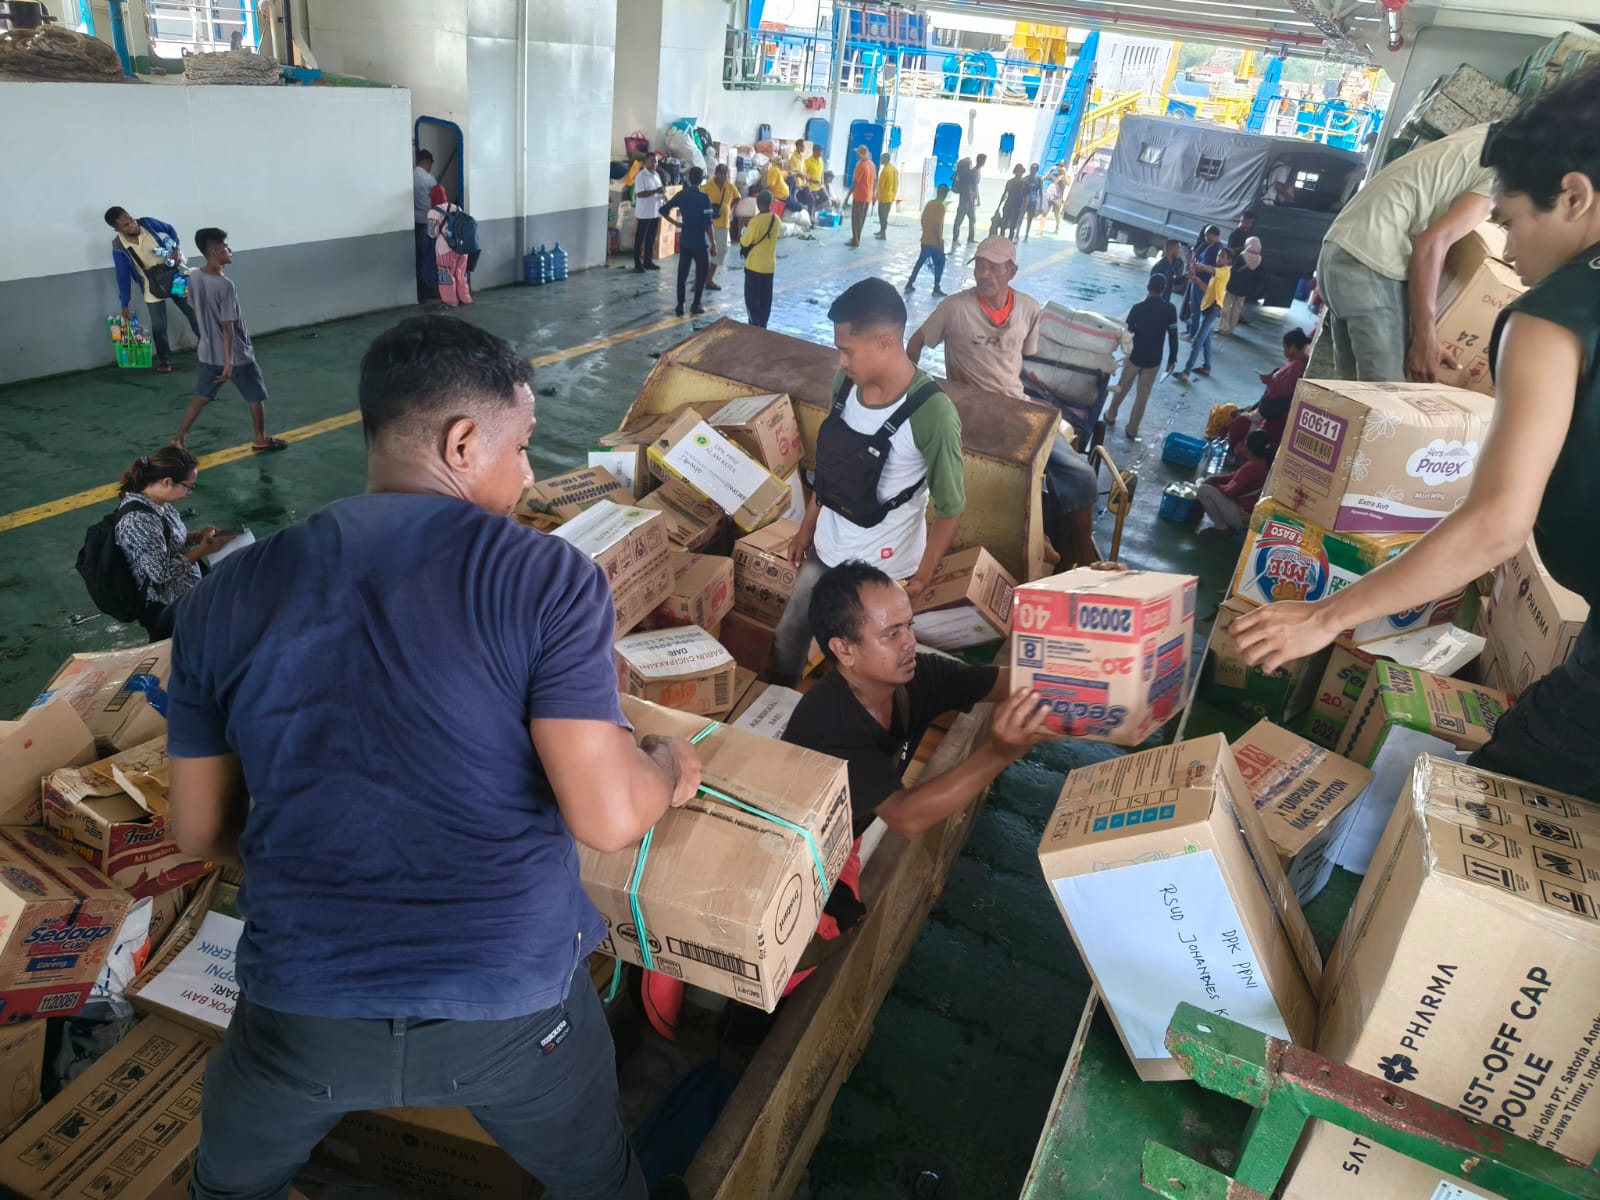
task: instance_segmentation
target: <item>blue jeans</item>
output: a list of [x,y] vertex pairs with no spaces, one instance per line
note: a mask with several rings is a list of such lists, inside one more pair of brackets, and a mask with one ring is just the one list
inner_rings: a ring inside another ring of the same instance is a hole
[[1186,287],[1185,300],[1189,307],[1189,315],[1186,321],[1186,331],[1192,340],[1196,337],[1201,318],[1200,310],[1205,290],[1198,284],[1190,283]]
[[1222,309],[1221,305],[1216,305],[1202,313],[1186,364],[1182,371],[1186,374],[1195,368],[1197,362],[1203,354],[1204,369],[1209,372],[1212,368],[1211,344],[1212,334],[1221,314]]
[[925,263],[931,263],[934,276],[934,288],[941,289],[942,275],[946,261],[946,254],[942,246],[931,246],[923,245],[908,282],[907,288],[914,286],[917,276]]
[[[172,356],[168,334],[169,325],[166,299],[147,303],[149,323],[155,350],[156,365],[169,365]],[[200,332],[195,313],[186,297],[172,296],[170,300],[184,316],[198,339]]]
[[646,1200],[646,1184],[621,1125],[613,1045],[604,1011],[585,966],[579,966],[564,1004],[539,1013],[501,1021],[319,1018],[279,1012],[240,999],[223,1041],[208,1058],[199,1151],[190,1185],[190,1200],[282,1200],[297,1169],[346,1113],[402,1106],[467,1108],[502,1149],[545,1185],[554,1200]]

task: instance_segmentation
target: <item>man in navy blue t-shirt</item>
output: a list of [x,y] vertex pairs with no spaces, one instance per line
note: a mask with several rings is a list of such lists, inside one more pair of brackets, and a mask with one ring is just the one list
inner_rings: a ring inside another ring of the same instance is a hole
[[506,520],[530,476],[526,451],[534,422],[529,366],[501,339],[453,317],[418,316],[379,336],[361,361],[360,402],[368,453],[368,493],[336,503],[225,562],[177,611],[170,693],[171,800],[178,841],[187,853],[243,861],[245,926],[236,955],[241,995],[225,1040],[208,1064],[202,1140],[190,1194],[198,1200],[264,1200],[283,1196],[295,1171],[346,1112],[394,1106],[462,1106],[555,1197],[643,1199],[646,1188],[619,1121],[612,1043],[584,961],[606,929],[581,887],[574,838],[604,851],[627,847],[698,786],[699,765],[687,743],[663,738],[636,744],[619,708],[612,653],[613,605],[603,570],[569,545]]
[[676,316],[684,315],[686,284],[691,263],[695,272],[692,313],[698,315],[704,312],[702,301],[710,270],[709,255],[715,211],[710,199],[700,189],[704,179],[704,170],[694,166],[687,174],[688,185],[664,202],[661,208],[662,218],[680,228],[679,255],[676,284]]

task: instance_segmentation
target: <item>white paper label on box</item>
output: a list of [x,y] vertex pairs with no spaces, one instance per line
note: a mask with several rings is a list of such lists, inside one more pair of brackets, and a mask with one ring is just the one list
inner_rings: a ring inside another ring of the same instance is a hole
[[632,667],[646,674],[658,672],[681,674],[691,670],[708,669],[729,665],[734,662],[732,655],[708,633],[695,626],[653,633],[632,635],[616,643],[616,650]]
[[1412,630],[1395,636],[1363,644],[1363,651],[1378,657],[1389,658],[1403,665],[1435,674],[1451,676],[1483,652],[1485,637],[1448,625],[1438,625],[1427,628]]
[[1168,1059],[1164,1038],[1177,1004],[1182,1000],[1287,1041],[1291,1037],[1267,985],[1263,970],[1210,849],[1052,881],[1085,956],[1135,1058]]
[[142,989],[141,995],[144,1000],[200,1019],[219,1028],[226,1028],[232,1016],[239,992],[235,971],[236,948],[244,925],[243,920],[212,910],[206,913],[198,930],[188,945]]
[[710,421],[713,425],[742,425],[752,420],[773,403],[777,394],[764,394],[740,398],[730,401],[719,409],[711,416]]
[[1430,734],[1403,726],[1390,728],[1371,766],[1373,780],[1347,811],[1347,821],[1340,842],[1328,852],[1337,865],[1364,876],[1417,756],[1424,754],[1445,758],[1465,758],[1468,752],[1458,752],[1451,743]]
[[1452,1181],[1446,1180],[1441,1180],[1429,1200],[1488,1200],[1483,1194],[1468,1189]]
[[917,614],[913,621],[916,637],[926,644],[942,650],[958,650],[1003,640],[1005,632],[996,630],[970,603]]
[[645,521],[658,515],[653,510],[625,507],[609,501],[599,501],[576,517],[559,526],[554,532],[555,536],[567,541],[592,558],[604,552]]
[[638,456],[634,450],[619,451],[605,450],[588,451],[587,466],[592,469],[596,468],[605,470],[631,494],[638,496],[635,478]]
[[789,488],[791,496],[789,507],[780,518],[798,523],[803,522],[806,512],[807,504],[800,470],[797,466],[783,481]]
[[737,513],[770,476],[768,471],[704,421],[700,421],[663,456],[664,463],[705,496],[730,513]]
[[746,730],[777,739],[781,738],[801,698],[801,693],[790,688],[779,685],[769,685],[757,700],[738,718],[731,723],[732,727]]

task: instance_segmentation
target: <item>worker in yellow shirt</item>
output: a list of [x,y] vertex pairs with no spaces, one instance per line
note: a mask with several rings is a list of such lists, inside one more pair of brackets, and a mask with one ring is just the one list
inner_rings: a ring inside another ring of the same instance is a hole
[[773,196],[773,211],[781,215],[790,194],[790,190],[786,179],[783,165],[777,159],[769,162],[764,176],[763,187]]
[[899,178],[897,167],[893,164],[889,153],[884,153],[881,157],[876,189],[876,197],[880,222],[880,228],[876,235],[877,240],[887,240],[887,224],[893,205],[897,198]]
[[804,166],[806,155],[805,151],[807,143],[803,140],[796,143],[786,165],[787,173],[798,182],[804,179],[805,170]]
[[782,221],[771,212],[772,198],[769,192],[763,192],[757,197],[758,215],[749,221],[740,239],[741,251],[745,258],[744,292],[749,325],[766,328],[771,312],[775,266],[776,240],[784,235]]
[[825,163],[820,144],[812,141],[810,154],[805,160],[802,181],[806,194],[806,204],[814,223],[818,212],[826,206]]
[[721,291],[721,286],[715,283],[716,272],[724,260],[728,251],[730,221],[732,207],[739,197],[738,187],[730,181],[728,166],[720,163],[714,170],[712,178],[703,184],[700,190],[711,200],[714,216],[711,232],[712,242],[709,269],[705,289],[709,291]]

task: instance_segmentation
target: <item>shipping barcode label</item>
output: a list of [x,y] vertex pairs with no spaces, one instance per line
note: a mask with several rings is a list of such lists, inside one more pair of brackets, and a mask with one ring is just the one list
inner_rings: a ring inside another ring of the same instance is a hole
[[1484,1194],[1470,1190],[1450,1180],[1441,1180],[1431,1195],[1430,1200],[1489,1200]]
[[741,978],[760,981],[760,970],[757,964],[747,962],[739,956],[668,936],[666,940],[669,952],[683,958],[716,968]]

